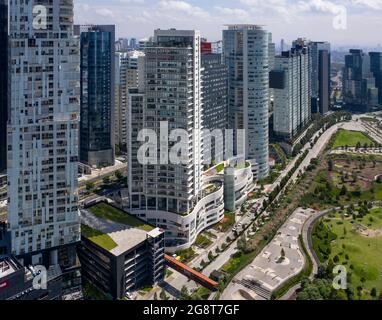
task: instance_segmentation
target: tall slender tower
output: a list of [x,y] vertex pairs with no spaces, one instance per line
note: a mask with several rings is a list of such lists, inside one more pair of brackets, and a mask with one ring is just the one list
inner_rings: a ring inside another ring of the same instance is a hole
[[81,57],[81,91],[80,152],[80,161],[91,166],[102,167],[110,166],[114,165],[114,132],[113,128],[114,122],[115,94],[115,59],[114,55],[115,51],[115,25],[94,25],[86,26],[75,26],[75,34],[80,37]]
[[376,86],[378,89],[378,104],[382,106],[382,52],[371,52],[369,53],[370,59],[370,65],[371,71],[373,74],[375,78],[376,82]]
[[229,25],[227,30],[223,30],[223,49],[224,61],[228,67],[229,75],[229,98],[228,117],[229,127],[233,129],[245,129],[245,158],[251,162],[254,174],[259,180],[269,175],[269,166],[268,162],[269,156],[269,69],[269,43],[270,39],[269,32],[265,30],[262,26],[254,25]]
[[7,155],[7,145],[6,141],[8,106],[8,0],[0,0],[0,173],[6,169]]
[[9,198],[8,219],[12,241],[12,251],[25,265],[36,264],[43,264],[47,267],[59,264],[63,272],[77,265],[75,246],[80,240],[80,225],[77,190],[77,179],[80,76],[79,69],[79,49],[78,40],[73,37],[73,0],[44,0],[26,1],[10,0],[10,56],[11,60],[10,81],[11,85],[10,100],[10,112],[8,126],[8,158]]
[[324,114],[328,113],[330,104],[330,76],[331,64],[330,43],[326,42],[310,42],[308,45],[311,58],[311,70],[312,104],[312,109],[313,113],[317,113]]

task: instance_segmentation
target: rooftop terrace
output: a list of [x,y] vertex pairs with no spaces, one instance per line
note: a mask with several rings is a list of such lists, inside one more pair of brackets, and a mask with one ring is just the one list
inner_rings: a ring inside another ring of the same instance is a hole
[[143,221],[132,216],[125,212],[106,203],[102,202],[92,206],[86,209],[81,211],[82,227],[82,235],[104,249],[117,256],[124,253],[138,245],[142,242],[146,240],[148,234],[153,233],[156,229]]

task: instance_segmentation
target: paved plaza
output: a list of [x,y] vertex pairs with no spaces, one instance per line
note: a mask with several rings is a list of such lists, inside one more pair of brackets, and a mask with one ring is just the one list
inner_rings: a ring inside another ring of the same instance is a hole
[[306,209],[299,208],[291,215],[275,237],[263,250],[250,265],[237,275],[235,279],[225,291],[223,295],[223,299],[232,299],[259,300],[270,299],[272,292],[292,277],[298,274],[303,268],[305,261],[299,241],[299,236],[302,232],[303,226],[307,219],[316,212],[311,209]]

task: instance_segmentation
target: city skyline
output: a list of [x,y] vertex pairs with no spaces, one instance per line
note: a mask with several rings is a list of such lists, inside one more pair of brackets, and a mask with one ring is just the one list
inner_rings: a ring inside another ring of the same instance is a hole
[[[382,10],[382,0],[210,0],[92,0],[0,0],[0,300],[205,300],[187,314],[208,316],[220,314],[233,315],[244,300],[382,300],[382,215],[382,45],[366,44],[377,38],[375,21]],[[139,314],[150,315],[186,314],[180,305],[159,307],[151,303]],[[348,40],[348,34],[357,45],[337,45]],[[128,313],[136,320],[134,306]],[[224,305],[233,299],[239,304]]]
[[[289,0],[272,0],[267,2],[256,0],[224,1],[213,0],[206,2],[199,0],[109,0],[106,7],[104,0],[75,0],[75,22],[82,24],[105,24],[116,23],[116,38],[128,36],[140,38],[146,38],[150,36],[153,29],[162,28],[195,29],[200,30],[202,35],[213,41],[220,40],[225,24],[234,23],[243,23],[264,25],[273,34],[276,44],[282,39],[289,43],[298,36],[302,36],[319,41],[325,35],[325,40],[331,42],[336,46],[377,46],[381,44],[370,30],[381,30],[382,22],[379,18],[382,11],[382,0],[311,0],[307,1]],[[367,24],[364,23],[367,16]]]

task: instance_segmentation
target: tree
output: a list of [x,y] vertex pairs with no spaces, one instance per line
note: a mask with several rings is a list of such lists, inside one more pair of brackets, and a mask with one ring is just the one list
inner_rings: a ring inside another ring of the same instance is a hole
[[246,238],[247,237],[243,236],[239,238],[237,243],[237,247],[240,251],[245,252],[247,247],[247,243]]
[[346,195],[348,191],[345,185],[343,185],[341,191],[340,192],[340,196],[345,196]]
[[181,295],[180,300],[190,300],[190,295],[188,290],[186,286],[183,286],[181,289]]
[[375,287],[374,286],[371,290],[370,295],[375,298],[376,296],[377,298],[377,291]]
[[96,185],[92,182],[87,182],[86,185],[86,190],[89,191],[89,192],[94,190],[95,186]]
[[107,176],[103,178],[103,183],[106,185],[110,183],[110,177]]
[[162,289],[160,295],[160,299],[163,300],[168,300],[168,298],[164,289]]
[[328,162],[328,169],[331,173],[332,172],[334,168],[334,164],[332,159],[329,159]]
[[115,176],[118,180],[122,180],[123,179],[123,175],[120,170],[118,170],[115,172]]
[[214,260],[214,256],[212,252],[210,251],[209,250],[208,257],[209,261],[213,261]]

